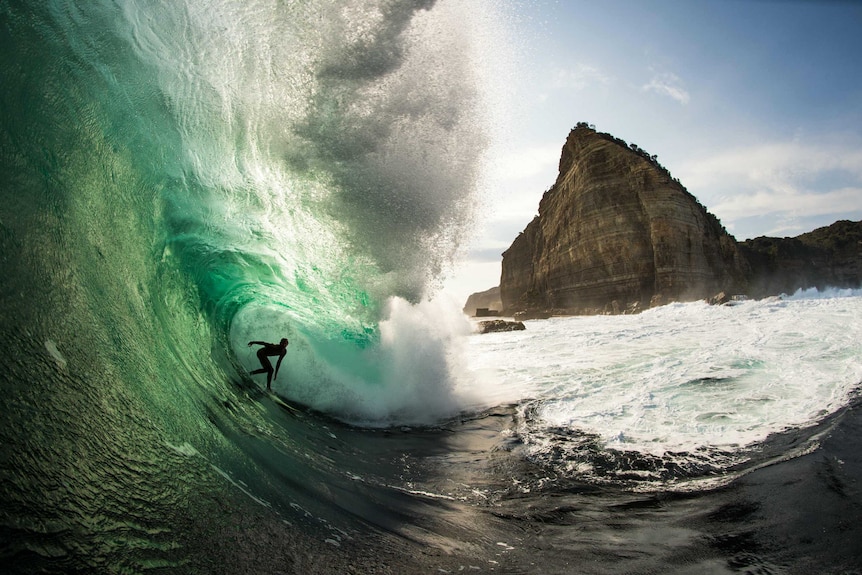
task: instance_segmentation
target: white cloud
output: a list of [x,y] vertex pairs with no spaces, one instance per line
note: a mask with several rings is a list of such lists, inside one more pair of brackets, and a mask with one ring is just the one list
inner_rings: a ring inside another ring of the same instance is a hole
[[553,178],[559,162],[562,144],[548,144],[540,146],[511,151],[503,156],[496,162],[496,176],[502,180],[515,180],[524,179],[549,172],[553,174],[548,185],[553,182]]
[[862,179],[862,148],[854,149],[837,145],[808,145],[798,141],[791,141],[758,145],[738,148],[693,161],[684,167],[685,183],[703,183],[719,179],[724,179],[728,176],[753,180],[770,180],[782,175],[812,178],[820,173],[832,170],[842,171],[855,178]]
[[553,79],[553,87],[560,89],[566,89],[581,90],[594,85],[605,85],[609,83],[610,79],[602,71],[595,67],[587,64],[579,63],[570,68],[559,68],[554,72]]
[[780,219],[789,218],[847,214],[859,211],[862,206],[862,187],[850,187],[822,192],[816,192],[793,187],[778,186],[771,188],[763,188],[751,193],[740,194],[723,197],[711,210],[723,218],[734,219],[755,216],[775,216]]
[[653,76],[649,83],[645,84],[641,89],[643,91],[651,91],[671,98],[684,105],[689,103],[690,99],[690,95],[684,87],[681,79],[673,73],[662,73]]
[[684,185],[731,229],[735,220],[755,217],[762,218],[769,228],[761,232],[765,234],[795,229],[793,221],[799,219],[831,216],[835,219],[862,215],[862,148],[854,148],[843,145],[817,145],[795,141],[743,147],[693,161],[674,171]]

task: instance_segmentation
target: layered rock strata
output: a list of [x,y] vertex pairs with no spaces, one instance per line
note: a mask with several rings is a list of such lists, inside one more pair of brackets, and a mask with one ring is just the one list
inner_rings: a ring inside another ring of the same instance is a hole
[[581,124],[571,132],[563,148],[557,181],[541,200],[538,214],[503,255],[500,291],[504,313],[527,309],[559,310],[570,314],[606,308],[615,303],[617,310],[647,307],[650,303],[701,299],[721,291],[744,292],[750,271],[735,241],[703,206],[653,158],[638,148]]

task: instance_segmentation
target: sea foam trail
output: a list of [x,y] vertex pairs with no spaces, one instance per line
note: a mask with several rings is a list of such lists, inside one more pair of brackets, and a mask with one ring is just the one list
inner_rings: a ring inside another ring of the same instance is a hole
[[847,404],[862,378],[862,291],[801,292],[790,297],[747,302],[734,306],[709,306],[703,303],[673,304],[632,316],[571,317],[529,322],[526,331],[474,337],[469,344],[470,377],[486,385],[490,402],[532,402],[531,428],[525,433],[539,444],[569,429],[596,435],[605,447],[660,455],[672,451],[695,451],[703,448],[736,449],[764,440],[771,433],[813,424]]

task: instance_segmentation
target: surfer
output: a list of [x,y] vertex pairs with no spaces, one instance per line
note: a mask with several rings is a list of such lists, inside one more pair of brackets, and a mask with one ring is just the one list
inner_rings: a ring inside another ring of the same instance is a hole
[[[263,373],[267,373],[267,390],[271,390],[271,382],[274,375],[276,377],[281,364],[282,360],[286,354],[286,349],[289,343],[287,338],[282,338],[278,344],[269,343],[262,341],[250,341],[247,346],[258,345],[262,346],[257,352],[257,356],[263,368],[249,372],[253,375]],[[276,366],[274,370],[269,359],[270,356],[279,356]]]

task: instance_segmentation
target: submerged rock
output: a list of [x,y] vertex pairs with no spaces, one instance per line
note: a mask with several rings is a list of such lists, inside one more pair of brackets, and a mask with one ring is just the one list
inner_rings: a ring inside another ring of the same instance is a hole
[[711,297],[706,300],[708,304],[713,305],[723,305],[730,301],[730,297],[724,292],[721,292]]

